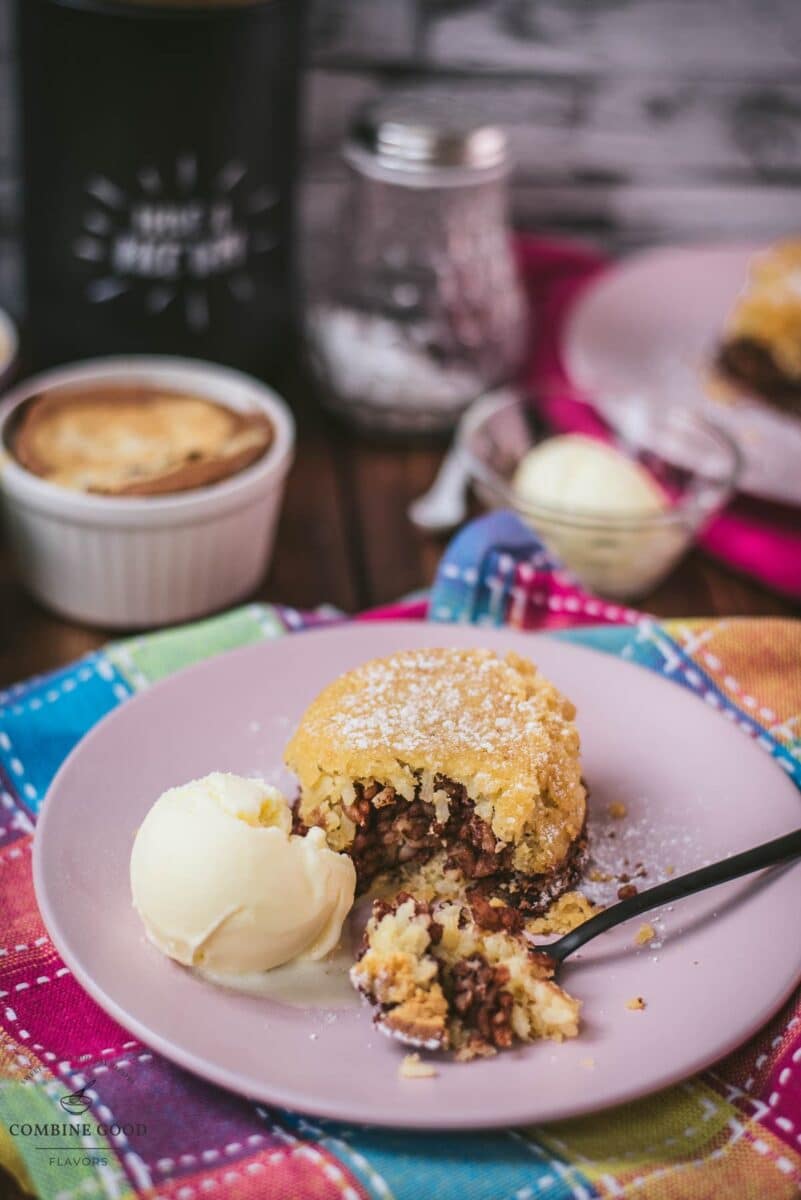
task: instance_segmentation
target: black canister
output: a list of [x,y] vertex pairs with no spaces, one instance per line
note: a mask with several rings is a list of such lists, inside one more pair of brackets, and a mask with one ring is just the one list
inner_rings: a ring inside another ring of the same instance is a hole
[[297,136],[302,0],[139,0],[17,0],[17,18],[21,44],[25,259],[31,352],[37,365],[108,353],[143,352],[201,356],[269,376],[290,329],[293,192]]

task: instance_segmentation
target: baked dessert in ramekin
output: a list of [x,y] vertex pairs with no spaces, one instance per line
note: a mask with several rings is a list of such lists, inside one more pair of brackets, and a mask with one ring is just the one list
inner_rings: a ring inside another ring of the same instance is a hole
[[585,853],[586,790],[582,782],[574,706],[529,662],[511,653],[503,658],[485,649],[409,650],[364,664],[331,683],[308,708],[286,750],[286,763],[299,779],[298,823],[323,826],[330,846],[353,857],[360,893],[385,881],[421,894],[496,897],[527,915],[537,915],[578,881]]
[[[108,628],[141,628],[191,620],[227,606],[249,594],[263,577],[270,559],[286,478],[293,458],[294,422],[289,408],[275,392],[260,381],[220,365],[168,357],[131,356],[102,359],[52,369],[18,384],[0,403],[0,500],[21,580],[39,601],[68,618]],[[125,413],[112,420],[118,398]]]
[[152,496],[179,493],[213,484],[237,474],[263,456],[274,439],[274,428],[264,411],[239,411],[207,397],[174,388],[117,383],[61,387],[33,396],[21,409],[10,439],[12,451],[18,462],[30,472],[54,484],[83,492],[113,496]]

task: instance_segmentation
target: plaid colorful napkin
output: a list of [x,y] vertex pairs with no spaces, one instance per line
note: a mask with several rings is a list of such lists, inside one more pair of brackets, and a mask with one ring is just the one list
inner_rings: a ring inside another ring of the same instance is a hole
[[[801,1193],[801,1013],[798,996],[752,1041],[705,1073],[658,1095],[591,1117],[540,1127],[497,1132],[428,1136],[355,1127],[267,1108],[202,1082],[155,1054],[106,1016],[77,985],[51,945],[34,902],[30,855],[37,813],[54,772],[79,739],[106,713],[163,676],[201,658],[334,619],[334,614],[254,605],[199,624],[120,642],[49,675],[20,684],[0,695],[0,1200],[29,1195],[51,1200],[159,1198],[165,1200],[588,1200],[594,1197],[638,1197],[655,1200],[789,1200]],[[470,525],[456,539],[443,560],[430,601],[431,619],[542,628],[641,664],[699,695],[759,743],[801,787],[801,624],[778,620],[701,620],[660,623],[585,595],[551,562],[529,532],[508,514],[494,514]],[[76,1118],[86,1104],[91,1134],[57,1139],[73,1151],[47,1152],[47,1128]],[[424,601],[371,613],[370,618],[424,616]]]

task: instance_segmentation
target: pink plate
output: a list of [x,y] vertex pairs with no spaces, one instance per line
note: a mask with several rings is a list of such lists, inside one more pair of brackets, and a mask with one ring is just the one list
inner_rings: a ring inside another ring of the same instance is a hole
[[[571,1117],[649,1093],[707,1066],[756,1031],[780,1006],[801,974],[797,918],[801,865],[730,884],[685,901],[656,919],[656,946],[634,946],[637,921],[600,938],[562,972],[565,985],[584,1002],[582,1034],[567,1044],[545,1042],[468,1065],[441,1062],[435,1079],[408,1082],[397,1075],[403,1049],[374,1032],[365,1006],[326,1012],[217,988],[162,957],[144,938],[129,896],[128,864],[134,831],[156,796],[167,787],[217,769],[276,778],[287,734],[313,696],[336,675],[374,656],[413,646],[481,645],[531,656],[578,705],[586,777],[590,781],[593,834],[603,862],[644,861],[652,883],[667,869],[684,870],[786,832],[800,823],[801,801],[795,787],[765,752],[709,706],[644,669],[562,641],[517,632],[399,623],[367,623],[296,635],[236,650],[181,672],[133,699],[101,723],[70,755],[51,788],[37,829],[34,859],[36,895],[52,939],[76,977],[102,1007],[151,1047],[209,1080],[263,1101],[342,1120],[427,1129],[514,1125]],[[614,822],[606,812],[612,800],[626,804],[628,817]],[[625,1001],[639,994],[647,1000],[645,1011],[629,1011]]]
[[[652,249],[633,255],[597,278],[580,297],[568,321],[563,348],[566,367],[572,379],[592,397],[593,405],[613,424],[621,420],[636,435],[638,410],[653,405],[695,406],[708,418],[725,429],[741,448],[744,462],[740,488],[745,492],[781,503],[801,505],[801,420],[749,397],[722,399],[719,391],[709,385],[710,370],[730,311],[747,278],[750,260],[760,247],[752,245],[719,245]],[[647,439],[650,431],[646,424],[641,435]]]

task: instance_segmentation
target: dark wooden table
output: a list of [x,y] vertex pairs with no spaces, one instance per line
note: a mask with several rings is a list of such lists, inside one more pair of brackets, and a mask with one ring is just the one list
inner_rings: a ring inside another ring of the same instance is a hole
[[[350,613],[390,601],[431,581],[445,541],[418,533],[406,517],[407,506],[434,478],[443,447],[390,445],[365,441],[326,418],[308,402],[298,413],[299,437],[297,460],[289,482],[272,568],[254,598],[280,601],[302,608],[329,602]],[[110,635],[100,629],[75,625],[50,614],[32,601],[16,582],[8,550],[3,544],[0,548],[0,686],[55,667],[103,644]],[[801,608],[722,567],[697,551],[688,556],[665,583],[641,601],[641,606],[663,616],[746,615],[801,615]]]

